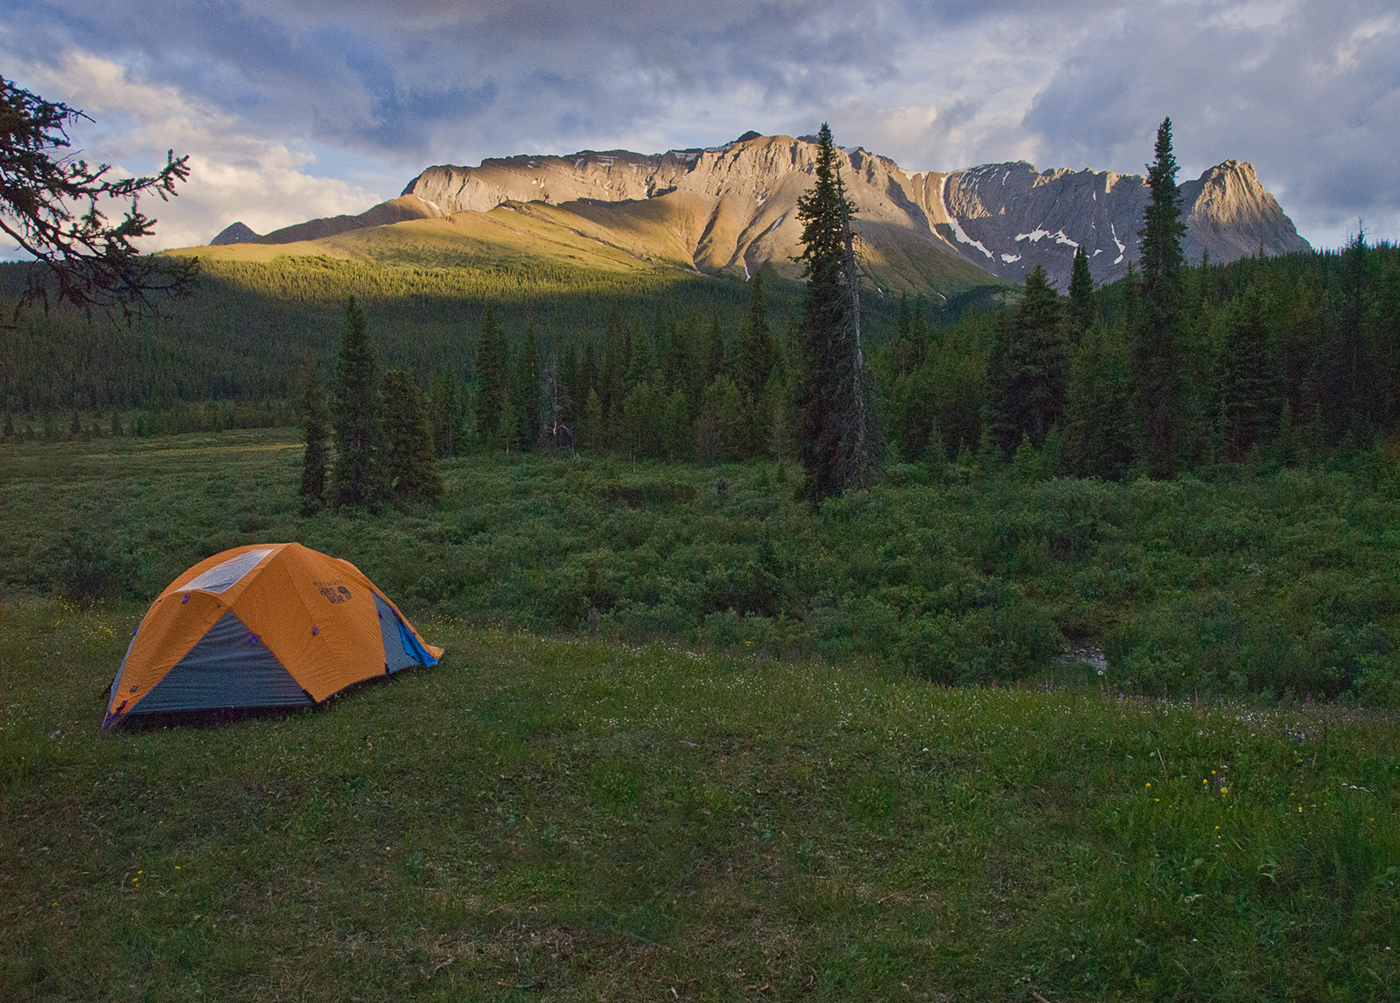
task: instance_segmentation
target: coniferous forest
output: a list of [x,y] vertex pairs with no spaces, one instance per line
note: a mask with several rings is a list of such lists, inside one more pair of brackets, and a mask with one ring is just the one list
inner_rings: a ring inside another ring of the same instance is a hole
[[[66,309],[29,310],[0,332],[0,393],[8,436],[70,437],[75,420],[84,435],[290,424],[298,374],[308,356],[327,380],[347,296],[357,295],[385,366],[407,369],[439,409],[447,393],[459,398],[464,428],[437,431],[451,453],[468,445],[515,449],[562,445],[704,462],[782,453],[791,443],[802,289],[771,276],[752,285],[709,278],[612,289],[579,276],[496,282],[490,277],[288,257],[269,264],[214,264],[194,297],[126,326]],[[1358,236],[1342,251],[1183,266],[1171,359],[1162,364],[1171,394],[1169,470],[1188,470],[1250,460],[1295,464],[1323,460],[1341,446],[1360,447],[1392,433],[1400,421],[1400,249]],[[1143,308],[1142,280],[1133,276],[1105,288],[1055,291],[1033,273],[1024,289],[982,296],[982,309],[934,308],[924,301],[865,296],[861,309],[880,422],[897,458],[922,462],[995,448],[1009,458],[1025,439],[1059,473],[1115,479],[1154,473],[1133,333]],[[512,388],[513,433],[498,435],[497,418]],[[4,266],[8,287],[19,287],[24,265]]]

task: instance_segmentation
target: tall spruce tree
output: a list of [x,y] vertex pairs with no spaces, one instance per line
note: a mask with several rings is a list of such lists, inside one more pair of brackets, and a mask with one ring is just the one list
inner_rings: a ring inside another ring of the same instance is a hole
[[464,406],[455,373],[451,367],[442,367],[434,377],[429,398],[429,420],[432,431],[436,455],[441,458],[456,456],[461,451],[464,437]]
[[1051,428],[1060,422],[1064,410],[1066,381],[1060,297],[1050,285],[1042,267],[1038,265],[1026,278],[1023,297],[1014,317],[1000,324],[989,367],[989,423],[986,431],[1004,453],[1010,455],[1026,435],[1036,448],[1042,445]]
[[531,449],[539,442],[542,406],[541,397],[540,362],[534,327],[532,322],[527,327],[525,340],[515,361],[512,374],[511,400],[516,416],[516,446],[521,449]]
[[477,427],[479,434],[488,442],[496,442],[500,418],[506,407],[509,395],[509,348],[504,334],[497,322],[494,306],[487,304],[476,344],[475,375],[477,384],[475,399]]
[[1185,259],[1180,245],[1187,228],[1181,220],[1181,195],[1175,180],[1178,168],[1172,147],[1171,120],[1166,118],[1157,131],[1154,163],[1148,165],[1148,184],[1151,194],[1139,235],[1141,239],[1141,296],[1133,332],[1136,379],[1140,410],[1143,420],[1148,473],[1155,478],[1168,478],[1175,472],[1176,430],[1179,409],[1178,374],[1180,369],[1176,345],[1182,266]]
[[1282,397],[1275,371],[1274,358],[1268,350],[1268,335],[1258,292],[1250,285],[1243,298],[1238,317],[1228,330],[1221,375],[1222,412],[1226,423],[1225,434],[1227,454],[1231,460],[1244,460],[1255,445],[1270,441],[1276,433],[1282,406]]
[[920,322],[917,331],[909,309],[906,293],[901,298],[896,340],[892,352],[892,363],[895,374],[899,377],[907,377],[922,363],[925,346],[923,342],[926,334],[922,320],[922,298],[917,299],[916,308]]
[[725,371],[726,350],[723,332],[719,318],[714,316],[704,336],[696,379],[702,384],[701,391],[702,396],[712,382]]
[[856,210],[840,179],[838,155],[827,123],[819,131],[814,187],[798,200],[798,216],[804,225],[802,236],[807,295],[801,334],[803,363],[798,401],[801,417],[799,437],[805,476],[800,495],[816,503],[820,498],[867,486],[879,457],[871,412],[871,385],[861,352],[859,288],[855,264],[851,218]]
[[735,381],[742,393],[752,400],[758,399],[764,393],[774,360],[774,346],[764,297],[763,274],[760,270],[753,275],[750,284],[750,303],[748,315],[742,324],[735,371]]
[[1367,366],[1365,323],[1368,285],[1367,278],[1368,250],[1364,228],[1359,226],[1358,231],[1347,243],[1341,253],[1342,291],[1340,309],[1333,338],[1332,359],[1326,371],[1328,423],[1334,436],[1340,438],[1349,432],[1361,430],[1380,415],[1381,385],[1377,368]]
[[540,383],[542,403],[540,441],[545,448],[552,451],[567,448],[572,450],[574,442],[574,430],[572,426],[572,403],[569,398],[566,384],[563,378],[557,350],[552,349],[542,373]]
[[324,390],[317,378],[314,359],[308,353],[296,387],[295,411],[301,423],[305,444],[302,476],[299,491],[304,511],[309,514],[319,509],[325,501],[327,469],[330,455],[329,443],[330,427],[329,415]]
[[344,326],[334,365],[332,420],[335,449],[331,475],[331,495],[334,506],[377,506],[387,497],[387,483],[379,454],[382,440],[382,403],[378,354],[369,339],[365,314],[351,296],[346,302]]
[[421,501],[434,504],[441,499],[443,487],[438,469],[432,431],[419,389],[408,371],[401,369],[390,369],[384,373],[382,384],[384,412],[385,472],[393,501],[400,506]]
[[622,407],[627,391],[626,376],[630,361],[630,340],[622,322],[618,307],[615,302],[610,308],[604,339],[602,366],[598,384],[599,395],[605,422],[603,433],[608,446],[618,441],[622,426]]
[[1075,252],[1068,294],[1069,304],[1069,319],[1072,336],[1076,340],[1094,323],[1097,311],[1092,277],[1090,273],[1088,255],[1080,244]]

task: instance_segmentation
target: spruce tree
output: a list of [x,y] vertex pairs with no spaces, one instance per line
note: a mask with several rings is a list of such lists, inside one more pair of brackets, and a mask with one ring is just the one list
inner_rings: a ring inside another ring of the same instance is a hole
[[604,435],[609,445],[618,442],[622,425],[622,407],[627,391],[626,375],[630,364],[630,347],[628,335],[622,323],[618,306],[614,303],[610,309],[604,337],[602,370],[599,379],[598,391],[605,420]]
[[896,376],[907,377],[922,363],[926,334],[924,327],[922,313],[922,297],[917,300],[916,309],[919,322],[917,329],[909,310],[907,295],[902,295],[897,326],[897,335],[893,351],[893,366]]
[[696,377],[702,382],[702,396],[713,381],[725,371],[725,363],[726,351],[723,333],[719,318],[715,316],[706,332],[703,342],[699,370]]
[[1271,354],[1268,350],[1268,335],[1257,291],[1252,286],[1247,289],[1236,322],[1228,329],[1221,378],[1222,409],[1226,424],[1225,435],[1228,458],[1237,461],[1245,459],[1256,444],[1266,443],[1274,439],[1282,409],[1281,393]]
[[3,432],[0,436],[0,441],[8,442],[16,438],[16,432],[11,413],[7,411],[6,414]]
[[540,425],[542,408],[539,353],[533,323],[527,325],[526,337],[513,367],[510,397],[516,414],[516,445],[523,450],[533,448],[540,440]]
[[839,174],[838,155],[827,123],[819,131],[814,187],[798,200],[798,216],[804,225],[802,237],[807,296],[801,333],[803,364],[798,403],[802,415],[799,436],[805,479],[799,494],[815,503],[820,498],[868,486],[878,455],[870,414],[871,384],[861,355],[858,276],[856,272],[851,219],[856,207],[847,196]]
[[317,379],[313,357],[307,355],[297,384],[294,410],[302,425],[304,441],[303,469],[299,491],[304,511],[309,514],[319,509],[325,501],[326,477],[330,453],[329,445],[330,423],[324,390]]
[[1069,318],[1072,335],[1077,340],[1094,322],[1097,310],[1092,277],[1090,272],[1088,256],[1081,244],[1076,248],[1068,293],[1069,305]]
[[668,330],[668,337],[664,345],[661,364],[666,386],[672,389],[681,389],[688,392],[690,349],[687,321],[683,319],[680,324],[672,323]]
[[558,352],[552,349],[540,381],[542,406],[541,411],[542,424],[539,441],[549,450],[572,449],[574,441],[571,415],[573,410],[560,369]]
[[649,381],[643,381],[632,388],[625,399],[623,407],[624,427],[623,445],[632,458],[654,458],[662,455],[663,446],[661,435],[664,403]]
[[645,331],[634,328],[630,341],[629,367],[626,376],[627,387],[632,388],[643,382],[651,382],[655,379],[656,371],[655,354],[653,348],[653,338]]
[[605,421],[600,398],[596,389],[589,388],[579,421],[578,440],[583,448],[594,450],[602,449],[604,445]]
[[1134,458],[1133,423],[1132,349],[1120,327],[1099,325],[1090,328],[1075,347],[1066,390],[1066,465],[1074,474],[1118,480],[1127,475]]
[[1177,165],[1172,148],[1171,119],[1165,119],[1157,131],[1154,163],[1147,166],[1151,197],[1139,235],[1141,239],[1141,296],[1134,330],[1135,370],[1140,410],[1143,418],[1148,471],[1155,478],[1166,478],[1174,474],[1179,397],[1177,390],[1179,366],[1176,344],[1182,266],[1185,259],[1180,245],[1187,228],[1181,221],[1181,195],[1176,183]]
[[666,400],[664,413],[662,419],[662,447],[665,457],[673,462],[681,460],[688,456],[691,437],[691,426],[688,400],[683,390],[677,386]]
[[476,344],[475,363],[476,392],[475,399],[477,429],[486,441],[494,441],[509,394],[509,349],[503,332],[497,322],[493,305],[487,304]]
[[742,326],[738,353],[738,364],[735,370],[735,382],[750,400],[757,400],[763,393],[773,366],[774,348],[763,291],[763,272],[755,273],[750,283],[750,305],[748,315]]
[[402,369],[390,369],[384,373],[382,383],[384,410],[385,471],[392,499],[399,506],[421,501],[433,504],[440,500],[443,488],[438,469],[432,431],[419,389],[409,372]]
[[1043,268],[1039,265],[1026,277],[1023,297],[1014,318],[1007,317],[1000,324],[989,367],[989,421],[986,433],[1008,457],[1026,436],[1037,449],[1061,418],[1065,399],[1065,369],[1061,330],[1060,298],[1048,281]]
[[382,404],[378,355],[369,339],[365,314],[351,296],[346,302],[344,326],[334,365],[331,420],[335,449],[330,489],[332,503],[336,506],[378,506],[387,496],[387,482],[379,455],[382,437]]
[[1364,228],[1358,226],[1358,231],[1348,242],[1341,252],[1342,291],[1340,315],[1335,325],[1334,345],[1327,375],[1328,381],[1327,407],[1334,436],[1339,438],[1349,432],[1362,429],[1382,412],[1379,373],[1367,364],[1365,329],[1368,250]]
[[594,338],[585,337],[584,353],[575,372],[575,384],[571,390],[571,396],[577,411],[577,420],[582,421],[589,393],[598,389],[599,375],[597,360],[597,349]]
[[464,406],[454,371],[449,367],[443,367],[434,377],[429,398],[429,419],[433,434],[435,453],[440,458],[456,456],[461,451],[464,441]]
[[499,417],[494,436],[491,442],[494,447],[502,449],[508,455],[513,449],[518,448],[519,420],[518,413],[512,400],[508,397]]
[[926,357],[931,340],[929,327],[925,311],[924,297],[920,295],[916,298],[910,330],[910,338],[916,352],[916,364],[921,364]]

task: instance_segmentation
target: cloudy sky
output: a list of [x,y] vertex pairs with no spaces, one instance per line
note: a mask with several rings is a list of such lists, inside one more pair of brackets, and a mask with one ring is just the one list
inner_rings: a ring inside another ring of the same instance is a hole
[[1314,246],[1340,246],[1363,220],[1369,236],[1400,240],[1400,5],[1391,0],[552,0],[0,0],[0,75],[91,115],[72,135],[87,157],[137,174],[153,170],[169,147],[189,156],[195,172],[178,201],[147,209],[160,219],[158,247],[202,243],[239,218],[260,232],[316,216],[359,211],[396,194],[431,163],[477,164],[485,157],[621,148],[644,152],[724,143],[744,132],[807,134],[829,120],[838,143],[887,154],[908,170],[944,170],[1020,158],[1039,166],[1141,172],[1151,156],[1155,127],[1170,114],[1182,181],[1227,158],[1247,159]]

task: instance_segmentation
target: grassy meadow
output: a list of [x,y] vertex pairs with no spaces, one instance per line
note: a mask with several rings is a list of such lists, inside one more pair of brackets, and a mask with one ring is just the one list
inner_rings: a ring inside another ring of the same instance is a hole
[[5,709],[0,717],[0,994],[10,1000],[761,999],[1388,1000],[1399,982],[1400,749],[1394,716],[1328,706],[1271,707],[1133,699],[1093,688],[944,688],[872,668],[700,655],[677,648],[536,637],[420,617],[425,635],[450,649],[442,665],[350,694],[318,712],[211,727],[100,735],[101,691],[141,610],[138,605],[10,598],[0,614]]
[[1383,447],[1325,467],[1261,469],[1225,466],[1213,480],[1111,482],[1040,475],[1035,453],[1005,466],[973,458],[938,466],[896,464],[872,491],[825,502],[817,513],[792,499],[800,468],[760,461],[707,468],[609,455],[579,458],[483,452],[443,462],[446,495],[437,510],[303,516],[296,494],[302,450],[293,429],[258,429],[202,435],[0,445],[0,588],[31,594],[148,601],[185,567],[232,545],[292,539],[351,560],[407,608],[472,623],[549,635],[580,635],[595,608],[603,636],[633,643],[664,641],[692,648],[844,663],[865,658],[939,683],[987,685],[1084,673],[1056,662],[1070,644],[1103,651],[1110,686],[1129,695],[1189,697],[1258,694],[1287,702],[1315,698],[1400,707],[1400,547],[1400,477]]
[[[790,501],[797,470],[762,462],[716,468],[479,454],[445,463],[446,499],[436,510],[302,517],[295,493],[302,453],[291,429],[0,447],[0,998],[20,1000],[758,999],[909,1000],[1391,1000],[1400,981],[1400,741],[1389,636],[1396,636],[1394,467],[1380,450],[1325,469],[1234,471],[1212,480],[1120,484],[1044,478],[1029,466],[897,466],[879,489],[811,511]],[[102,735],[102,694],[149,599],[190,562],[236,544],[287,538],[352,559],[401,604],[428,640],[449,648],[442,665],[347,694],[315,713]],[[1103,651],[1107,674],[1062,656],[1069,643]]]

